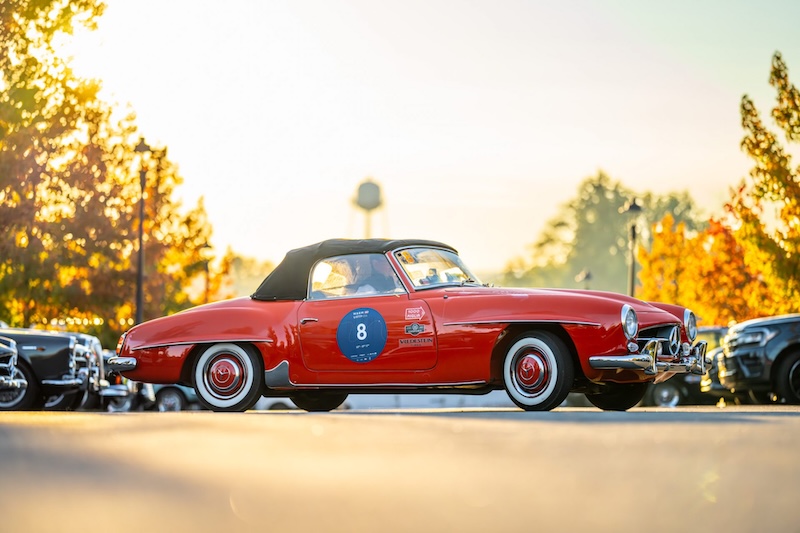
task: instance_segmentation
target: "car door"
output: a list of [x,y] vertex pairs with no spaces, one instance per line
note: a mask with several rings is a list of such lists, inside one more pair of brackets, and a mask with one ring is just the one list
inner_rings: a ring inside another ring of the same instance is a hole
[[437,342],[432,315],[426,303],[420,300],[410,301],[406,294],[394,295],[342,298],[306,301],[298,308],[298,320],[303,361],[309,369],[316,371],[413,371],[432,369],[437,363]]

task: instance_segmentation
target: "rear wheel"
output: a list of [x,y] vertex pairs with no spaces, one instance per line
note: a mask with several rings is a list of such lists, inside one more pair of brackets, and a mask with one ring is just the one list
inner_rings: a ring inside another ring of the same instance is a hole
[[187,402],[183,394],[178,390],[171,388],[164,388],[159,390],[156,396],[156,409],[161,412],[174,411],[181,411],[186,409]]
[[603,386],[603,392],[592,394],[586,394],[587,400],[593,405],[603,410],[621,411],[625,411],[635,406],[643,399],[648,387],[648,382],[624,384],[612,383]]
[[554,334],[543,331],[531,331],[520,336],[513,341],[506,353],[503,364],[503,379],[506,391],[513,402],[522,409],[529,411],[543,411],[550,410],[558,406],[566,399],[574,380],[574,366],[568,350],[564,343]]
[[0,391],[0,411],[27,410],[39,409],[43,404],[44,398],[41,396],[40,387],[31,369],[23,362],[19,360],[12,378],[16,379],[23,378],[27,381],[27,388]]
[[304,410],[312,412],[326,412],[337,408],[343,404],[348,395],[344,393],[318,392],[297,392],[290,397],[297,407]]
[[781,399],[789,404],[800,404],[800,352],[794,352],[785,357],[777,366],[774,380],[776,392]]
[[252,349],[247,349],[234,343],[219,343],[209,347],[198,357],[193,370],[194,386],[199,400],[205,407],[214,411],[245,411],[252,408],[261,396],[261,391],[263,380],[263,365],[259,356],[253,353]]

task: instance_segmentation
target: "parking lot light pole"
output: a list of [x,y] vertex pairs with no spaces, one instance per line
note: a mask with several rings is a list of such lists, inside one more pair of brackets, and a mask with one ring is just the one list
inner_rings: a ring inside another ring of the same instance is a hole
[[636,219],[638,214],[642,212],[642,207],[638,205],[635,197],[618,210],[619,212],[627,216],[630,222],[629,231],[629,264],[627,292],[629,296],[633,297],[635,292],[635,275],[636,265],[635,261],[636,241]]
[[143,230],[145,193],[147,168],[144,159],[144,154],[151,151],[150,147],[146,144],[142,137],[139,143],[134,150],[141,154],[139,175],[140,179],[139,221],[138,236],[138,256],[137,269],[136,292],[136,316],[135,321],[138,325],[143,322],[143,298],[144,266]]

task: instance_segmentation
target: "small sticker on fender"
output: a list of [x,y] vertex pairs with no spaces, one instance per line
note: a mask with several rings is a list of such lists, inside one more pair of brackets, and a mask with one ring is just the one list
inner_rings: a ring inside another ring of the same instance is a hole
[[416,346],[420,347],[434,344],[433,343],[433,337],[427,337],[425,338],[421,338],[399,339],[399,346]]
[[417,321],[422,319],[425,314],[424,308],[420,307],[415,308],[407,308],[405,311],[405,320],[413,320]]
[[415,322],[415,323],[405,326],[405,333],[413,336],[417,336],[425,331],[425,326]]

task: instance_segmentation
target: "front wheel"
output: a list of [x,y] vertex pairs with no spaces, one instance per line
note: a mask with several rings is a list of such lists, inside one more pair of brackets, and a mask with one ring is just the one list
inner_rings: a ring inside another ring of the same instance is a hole
[[44,410],[49,411],[71,411],[77,409],[82,404],[84,397],[84,392],[72,392],[58,395],[53,395],[46,398],[44,404]]
[[775,388],[779,397],[788,404],[800,404],[800,352],[795,352],[790,354],[780,362],[776,369],[775,380]]
[[208,347],[198,358],[193,368],[194,385],[200,404],[213,411],[245,411],[252,408],[260,398],[263,379],[263,365],[259,356],[250,349],[231,343],[219,343]]
[[512,401],[521,408],[527,411],[547,411],[559,406],[568,396],[574,377],[574,365],[567,347],[558,337],[551,333],[543,331],[532,331],[524,334],[513,341],[505,356],[503,363],[503,379],[505,388]]
[[33,372],[25,363],[19,362],[14,370],[14,374],[10,378],[15,379],[24,378],[27,382],[27,388],[13,389],[0,391],[0,411],[29,410],[38,409],[42,407],[44,399],[41,394],[39,385]]
[[603,410],[621,411],[625,411],[637,405],[643,398],[647,391],[649,382],[636,383],[624,384],[612,383],[605,385],[602,392],[593,394],[586,394],[587,400],[593,405]]
[[298,392],[289,397],[299,408],[311,412],[326,412],[337,408],[343,404],[348,395],[344,393],[318,392]]

